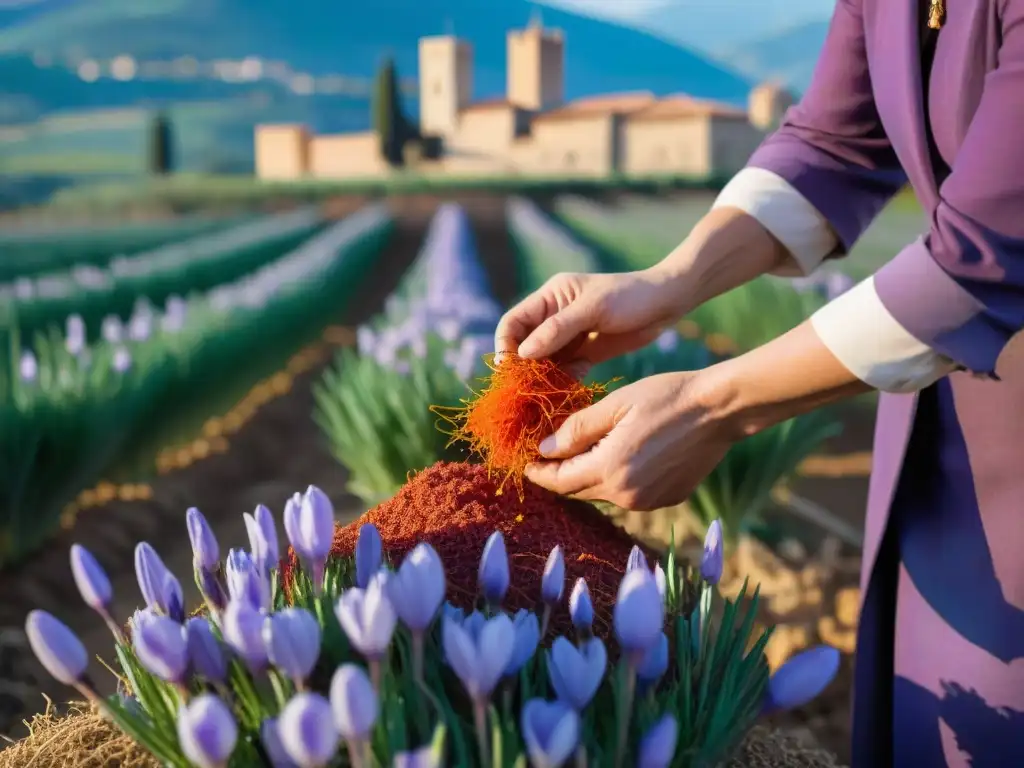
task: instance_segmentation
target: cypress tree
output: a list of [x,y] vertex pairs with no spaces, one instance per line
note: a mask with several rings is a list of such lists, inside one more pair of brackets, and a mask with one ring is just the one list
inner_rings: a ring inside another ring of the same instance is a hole
[[150,126],[149,149],[149,172],[154,175],[165,175],[171,172],[173,163],[172,150],[172,131],[170,119],[162,112],[156,114],[151,121]]
[[391,166],[400,166],[403,162],[403,151],[406,141],[410,138],[409,125],[402,110],[397,71],[393,59],[389,57],[383,63],[377,73],[373,107],[373,127],[379,138],[382,155]]

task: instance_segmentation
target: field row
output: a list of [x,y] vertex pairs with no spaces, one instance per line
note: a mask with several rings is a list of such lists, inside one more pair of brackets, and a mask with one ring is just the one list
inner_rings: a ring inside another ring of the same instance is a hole
[[[202,224],[209,229],[129,256],[103,259],[90,244],[81,263],[69,250],[63,270],[0,288],[0,300],[15,320],[0,327],[11,355],[0,357],[0,448],[4,476],[0,496],[0,563],[9,564],[41,544],[56,526],[67,502],[138,451],[159,424],[203,403],[245,371],[250,384],[327,325],[344,303],[357,294],[369,269],[388,269],[388,242],[396,221],[387,206],[370,205],[334,224],[313,208],[256,218]],[[416,260],[380,315],[359,329],[357,350],[344,350],[316,386],[316,418],[336,458],[349,470],[350,490],[369,504],[393,494],[410,473],[452,454],[428,406],[457,404],[483,366],[502,307],[477,252],[478,236],[465,209],[451,202],[437,209]],[[767,280],[715,300],[649,348],[601,366],[591,373],[595,380],[628,382],[656,372],[695,368],[799,322],[821,300],[816,293],[800,293],[781,281]],[[561,205],[547,211],[526,198],[508,198],[501,218],[516,252],[519,293],[535,288],[557,272],[606,270],[641,265],[642,254],[627,243],[616,242]],[[721,517],[736,528],[766,500],[768,490],[831,431],[831,422],[815,418],[766,433],[742,449],[776,456],[760,473],[736,469],[752,459],[741,451],[706,483],[693,504],[703,518]],[[26,235],[22,259],[33,253]],[[740,510],[729,519],[725,503]]]

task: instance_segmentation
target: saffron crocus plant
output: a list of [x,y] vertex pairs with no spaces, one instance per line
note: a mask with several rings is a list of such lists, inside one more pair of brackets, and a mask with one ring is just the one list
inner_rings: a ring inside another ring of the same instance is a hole
[[[83,598],[111,625],[124,685],[115,697],[100,699],[88,672],[88,654],[73,633],[55,617],[37,610],[28,618],[28,639],[42,663],[58,680],[74,686],[167,767],[228,768],[444,766],[560,766],[702,768],[723,764],[761,714],[804,704],[828,685],[838,668],[838,651],[822,646],[797,657],[771,678],[763,652],[771,631],[754,634],[757,589],[745,605],[716,595],[722,549],[717,539],[709,541],[699,567],[680,563],[673,549],[653,569],[638,550],[626,566],[614,609],[612,637],[592,635],[593,606],[584,580],[565,590],[560,548],[549,555],[538,611],[571,611],[574,636],[551,636],[542,618],[527,609],[512,613],[503,606],[509,582],[515,580],[501,535],[492,536],[482,558],[476,610],[445,603],[445,571],[435,549],[421,542],[399,563],[389,563],[378,532],[363,526],[354,561],[331,556],[324,565],[312,555],[285,590],[278,569],[260,567],[252,553],[231,549],[224,567],[211,554],[223,551],[191,511],[189,525],[204,594],[227,595],[227,605],[207,604],[187,621],[177,598],[181,588],[150,546],[139,545],[139,579],[146,605],[130,619],[126,637],[109,616],[109,583],[97,562],[77,547],[74,551]],[[288,525],[288,539],[308,553],[324,552],[331,531]],[[269,511],[260,509],[260,542],[278,540]],[[328,498],[312,487],[305,494],[327,505]],[[209,581],[231,580],[212,591]]]

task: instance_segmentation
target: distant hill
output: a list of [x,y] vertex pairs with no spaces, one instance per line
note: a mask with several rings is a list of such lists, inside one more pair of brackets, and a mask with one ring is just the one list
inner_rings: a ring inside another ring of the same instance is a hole
[[777,79],[798,92],[805,90],[810,83],[814,68],[828,30],[829,20],[822,20],[805,23],[772,35],[761,38],[722,52],[718,57],[749,77],[760,79]]
[[355,76],[371,76],[385,51],[394,55],[400,72],[412,76],[416,71],[418,37],[452,30],[473,43],[475,50],[475,90],[479,96],[494,96],[505,89],[505,32],[525,24],[538,8],[546,25],[560,28],[566,33],[566,89],[569,97],[619,90],[648,89],[661,94],[678,91],[740,104],[752,84],[747,78],[692,51],[640,31],[523,0],[486,0],[486,12],[481,12],[481,0],[373,0],[348,10],[337,0],[79,0],[58,3],[45,3],[22,19],[0,28],[0,53],[46,52],[57,55],[74,50],[103,59],[125,53],[140,58],[164,59],[189,54],[201,59],[236,58],[252,55],[286,61],[294,67],[315,74],[338,72]]

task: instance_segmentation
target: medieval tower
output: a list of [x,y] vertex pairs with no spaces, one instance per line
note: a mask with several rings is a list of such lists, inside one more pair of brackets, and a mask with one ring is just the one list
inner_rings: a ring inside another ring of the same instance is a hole
[[507,97],[510,103],[519,108],[532,111],[541,111],[560,106],[564,99],[564,41],[561,31],[544,29],[536,15],[526,29],[510,31],[507,38]]
[[473,59],[472,48],[470,44],[451,35],[422,38],[419,43],[420,130],[425,134],[443,137],[452,135],[457,128],[459,112],[469,104],[472,94],[472,77]]

